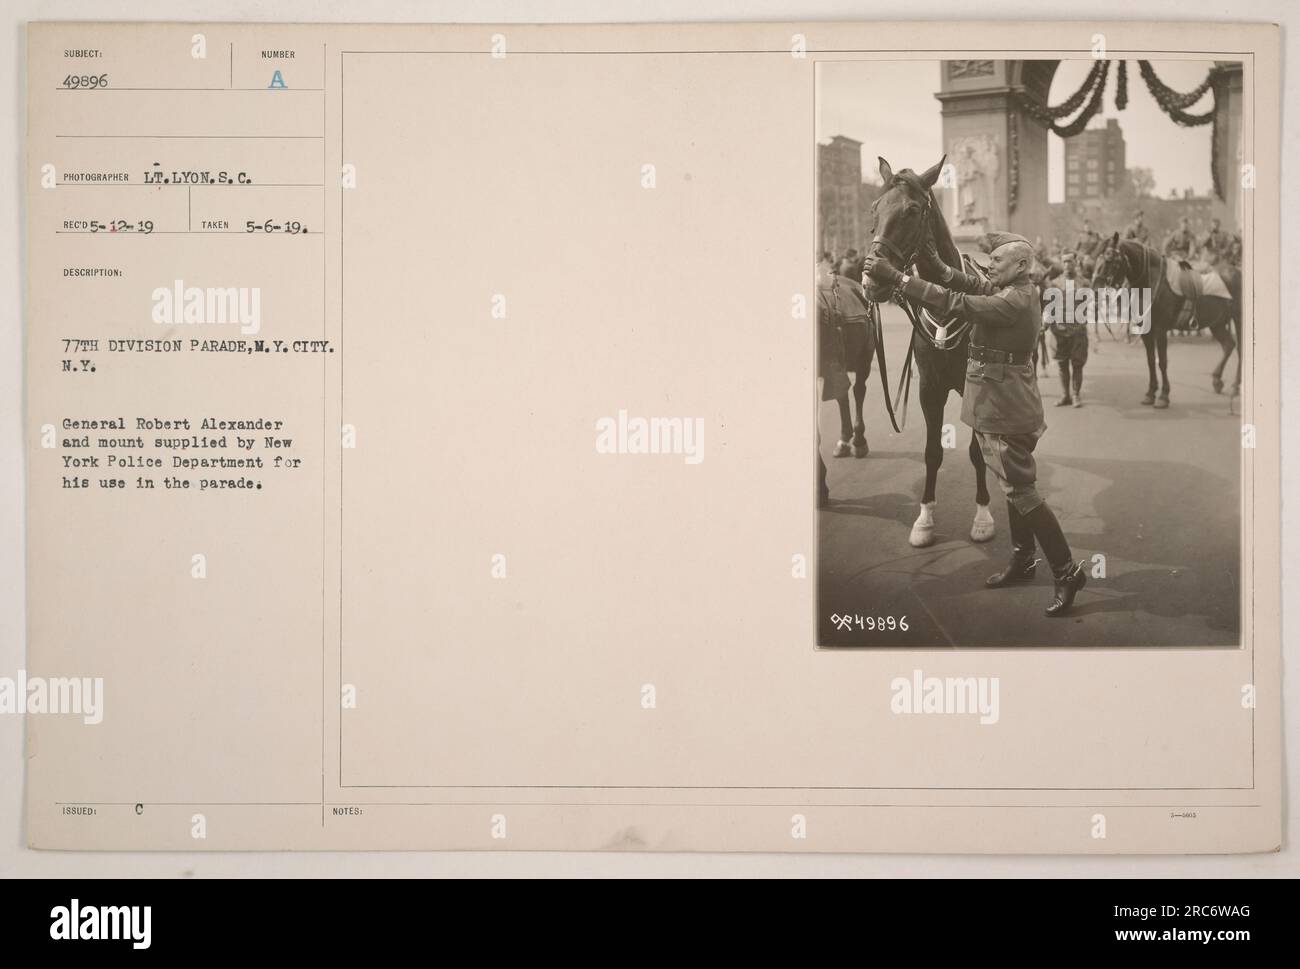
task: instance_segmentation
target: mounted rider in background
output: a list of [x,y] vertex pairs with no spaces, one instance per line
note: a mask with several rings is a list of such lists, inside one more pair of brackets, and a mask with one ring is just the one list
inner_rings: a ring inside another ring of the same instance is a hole
[[[1192,275],[1194,271],[1192,264],[1197,252],[1197,242],[1190,228],[1188,219],[1184,217],[1179,220],[1178,228],[1173,231],[1167,239],[1164,248],[1166,257],[1176,260],[1181,268],[1184,277],[1178,288],[1184,294],[1194,293],[1195,285]],[[1192,298],[1184,298],[1174,325],[1175,329],[1184,331],[1192,329],[1192,319],[1196,301]]]
[[1137,209],[1133,219],[1125,229],[1124,238],[1136,241],[1144,245],[1149,245],[1150,232],[1143,220],[1144,214],[1143,209]]

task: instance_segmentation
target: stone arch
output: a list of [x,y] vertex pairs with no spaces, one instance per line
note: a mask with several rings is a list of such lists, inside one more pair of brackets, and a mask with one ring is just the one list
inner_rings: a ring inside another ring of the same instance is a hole
[[959,240],[971,238],[990,228],[1007,229],[1032,236],[1047,224],[1047,129],[1030,119],[1017,100],[1022,92],[1045,101],[1060,60],[953,60],[941,62],[940,90],[935,95],[941,103],[944,150],[958,171],[958,183],[945,191],[945,211]]
[[[1032,237],[1049,224],[1048,193],[1048,129],[1034,121],[1021,107],[1019,97],[1025,93],[1040,103],[1048,103],[1050,90],[1061,61],[1045,60],[957,60],[941,61],[940,89],[935,96],[941,103],[944,152],[960,169],[965,159],[965,171],[959,175],[959,184],[943,192],[945,212],[959,241],[969,240],[988,228],[1007,229]],[[1235,170],[1240,158],[1242,74],[1240,62],[1218,63],[1227,74],[1223,97],[1219,101],[1217,152],[1213,161],[1218,181],[1225,189],[1220,211],[1227,225],[1239,225],[1239,195]],[[986,171],[973,176],[971,170],[982,166]]]

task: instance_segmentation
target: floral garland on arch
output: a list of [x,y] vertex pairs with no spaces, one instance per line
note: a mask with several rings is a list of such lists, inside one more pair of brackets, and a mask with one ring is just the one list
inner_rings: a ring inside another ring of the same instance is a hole
[[[1213,123],[1212,135],[1211,168],[1215,194],[1220,199],[1224,198],[1221,176],[1216,163],[1221,135],[1217,114],[1225,74],[1218,66],[1212,67],[1201,84],[1188,92],[1179,92],[1161,81],[1150,61],[1138,60],[1139,71],[1147,87],[1160,109],[1176,123],[1184,127],[1192,127]],[[1073,137],[1082,132],[1101,109],[1110,63],[1107,59],[1094,64],[1079,89],[1058,105],[1050,106],[1023,91],[1017,93],[1017,100],[1022,110],[1034,120],[1063,138]],[[1128,104],[1128,82],[1127,61],[1120,61],[1117,76],[1115,108],[1124,111]],[[1212,93],[1215,101],[1204,114],[1191,114],[1186,111],[1208,93]],[[1074,120],[1063,124],[1059,120],[1077,112]]]
[[[1105,85],[1110,65],[1110,61],[1098,61],[1090,71],[1080,88],[1064,102],[1053,108],[1020,91],[1018,100],[1022,108],[1030,117],[1063,138],[1073,137],[1083,131],[1102,106]],[[1087,104],[1071,123],[1059,125],[1056,120],[1076,111],[1087,99]]]

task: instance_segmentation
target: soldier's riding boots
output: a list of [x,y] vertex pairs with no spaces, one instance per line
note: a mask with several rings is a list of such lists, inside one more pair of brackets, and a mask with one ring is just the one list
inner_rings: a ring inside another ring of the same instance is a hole
[[1058,521],[1048,505],[1044,502],[1024,517],[1043,550],[1054,576],[1054,597],[1045,610],[1045,615],[1054,618],[1066,614],[1071,607],[1077,594],[1086,585],[1085,562],[1074,563],[1071,559],[1071,552]]
[[1068,361],[1061,361],[1058,365],[1062,392],[1061,396],[1058,400],[1056,406],[1067,406],[1072,405],[1070,369],[1070,365]]
[[1084,560],[1077,563],[1070,562],[1061,568],[1053,568],[1054,578],[1054,597],[1044,612],[1047,617],[1054,618],[1062,616],[1068,612],[1074,601],[1076,594],[1085,586],[1087,577]]
[[1035,554],[1036,548],[1033,530],[1012,504],[1008,501],[1007,506],[1013,549],[1009,563],[1003,570],[986,578],[986,588],[998,588],[1030,581],[1035,575],[1037,559]]

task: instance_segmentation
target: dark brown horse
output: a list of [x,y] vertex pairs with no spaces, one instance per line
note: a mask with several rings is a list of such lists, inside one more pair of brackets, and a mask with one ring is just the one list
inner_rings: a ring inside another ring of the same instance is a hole
[[1209,328],[1222,349],[1222,357],[1212,372],[1212,385],[1216,393],[1222,393],[1224,387],[1223,372],[1228,360],[1235,349],[1237,353],[1236,375],[1231,388],[1231,397],[1235,398],[1240,395],[1242,359],[1242,275],[1239,268],[1229,263],[1221,263],[1213,267],[1226,286],[1231,298],[1226,300],[1204,295],[1197,303],[1196,314],[1198,321]]
[[[937,475],[945,454],[942,442],[944,409],[950,392],[964,390],[970,328],[961,320],[936,321],[919,307],[905,307],[913,324],[911,347],[919,377],[919,399],[926,426],[926,477],[919,515],[912,526],[909,542],[915,547],[926,547],[934,542],[934,510]],[[942,169],[944,159],[920,175],[909,169],[894,172],[885,159],[878,160],[885,189],[873,205],[874,223],[870,252],[884,258],[898,270],[915,273],[915,257],[932,244],[945,264],[962,271],[964,265],[932,191]],[[987,541],[995,535],[983,455],[972,432],[968,453],[975,469],[977,507],[970,535],[972,541]],[[892,291],[868,278],[863,280],[869,298],[879,303],[892,299]]]
[[[1147,295],[1141,302],[1146,313],[1131,322],[1132,328],[1140,333],[1146,350],[1149,374],[1148,390],[1141,403],[1159,408],[1169,407],[1170,387],[1167,374],[1168,333],[1176,324],[1184,300],[1169,286],[1167,258],[1159,252],[1134,240],[1120,240],[1115,232],[1099,255],[1093,279],[1093,288],[1114,289],[1120,287],[1141,290]],[[1216,392],[1222,389],[1221,373],[1232,348],[1232,335],[1228,332],[1230,324],[1235,328],[1237,344],[1241,338],[1241,273],[1222,278],[1229,294],[1225,297],[1206,294],[1196,297],[1195,313],[1200,325],[1208,326],[1224,348],[1224,355],[1213,376]],[[1234,397],[1240,383],[1240,358]],[[1156,372],[1157,362],[1161,373],[1158,386]]]

